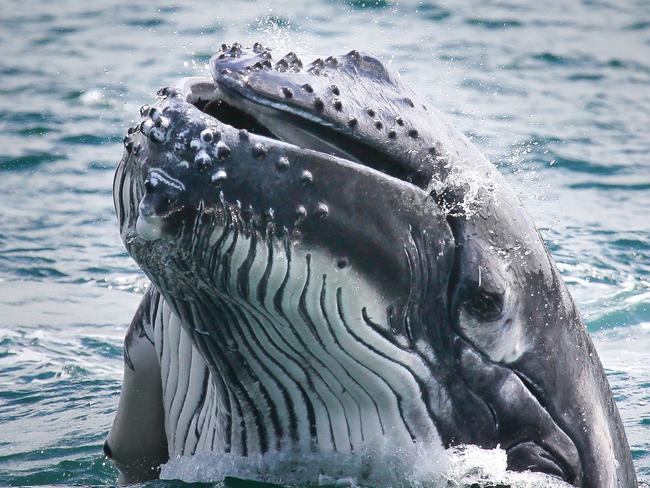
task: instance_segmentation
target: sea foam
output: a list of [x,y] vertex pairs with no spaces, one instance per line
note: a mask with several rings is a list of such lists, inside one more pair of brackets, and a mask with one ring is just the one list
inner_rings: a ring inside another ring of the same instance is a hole
[[571,486],[545,474],[528,472],[517,473],[506,470],[506,452],[501,449],[486,450],[473,446],[463,446],[446,450],[436,445],[416,443],[407,448],[397,448],[380,445],[365,446],[353,454],[331,453],[308,453],[286,452],[244,457],[231,454],[199,454],[192,456],[180,456],[161,466],[161,478],[170,480],[174,479],[189,482],[219,482],[229,477],[288,485],[313,486],[340,486],[384,488],[425,488],[505,485],[514,488],[560,488]]

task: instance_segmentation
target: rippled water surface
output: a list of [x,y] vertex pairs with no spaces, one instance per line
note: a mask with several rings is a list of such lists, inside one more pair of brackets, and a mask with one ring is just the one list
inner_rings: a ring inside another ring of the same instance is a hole
[[222,42],[262,42],[284,49],[310,48],[325,54],[341,54],[353,48],[375,52],[461,127],[496,163],[521,196],[539,226],[587,322],[605,366],[627,430],[639,480],[650,487],[650,5],[646,1],[508,2],[277,1],[267,5],[247,1],[166,3],[43,1],[26,0],[4,4],[0,18],[0,441],[0,485],[112,484],[117,473],[103,457],[100,448],[115,410],[121,379],[121,341],[147,280],[125,253],[118,235],[111,196],[112,173],[122,151],[121,138],[142,104],[150,100],[158,88],[182,76],[204,72],[207,60]]

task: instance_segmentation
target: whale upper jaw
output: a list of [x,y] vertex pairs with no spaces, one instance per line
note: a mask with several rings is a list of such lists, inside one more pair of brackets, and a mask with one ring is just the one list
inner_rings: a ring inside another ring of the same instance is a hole
[[[487,267],[499,268],[502,255],[491,256],[525,234],[530,253],[509,262],[518,293],[526,297],[548,295],[559,304],[538,318],[540,327],[560,316],[568,323],[566,336],[555,327],[548,341],[564,346],[577,342],[580,350],[592,350],[572,302],[566,294],[534,228],[500,178],[473,146],[383,68],[375,58],[354,52],[342,57],[321,59],[304,69],[295,55],[283,56],[273,66],[261,46],[248,50],[227,47],[211,62],[214,79],[188,78],[161,92],[162,100],[143,110],[143,120],[125,141],[127,153],[115,176],[115,196],[122,233],[129,251],[200,342],[236,325],[223,320],[257,300],[258,306],[276,315],[271,325],[286,324],[286,307],[295,311],[289,323],[309,330],[316,310],[322,318],[314,336],[327,329],[327,318],[341,313],[341,324],[354,311],[357,323],[369,327],[388,357],[404,349],[411,351],[400,359],[413,380],[399,396],[421,398],[402,419],[401,430],[413,438],[441,438],[444,444],[470,443],[507,449],[511,468],[541,470],[577,485],[633,478],[627,463],[620,471],[613,456],[598,445],[616,445],[616,456],[626,460],[625,440],[607,391],[596,391],[594,424],[603,434],[584,438],[561,413],[566,407],[543,391],[561,382],[551,364],[535,360],[535,348],[550,350],[542,335],[527,334],[516,354],[497,357],[504,348],[481,349],[483,338],[494,341],[494,334],[459,326],[457,312],[467,298],[456,283],[467,273],[473,286],[475,268],[464,271],[465,264],[475,264],[474,245],[484,239]],[[586,359],[581,373],[589,386],[573,385],[582,403],[602,375],[598,359]],[[496,193],[479,192],[479,199],[467,200],[467,172],[492,184]],[[335,303],[321,306],[320,295],[312,294],[316,276],[340,285],[323,294]],[[204,344],[202,348],[216,372],[228,367],[220,362],[222,355]],[[500,396],[475,378],[486,378],[510,390],[514,397]],[[286,290],[294,290],[292,306],[283,306]],[[498,340],[507,340],[510,325],[495,333]],[[540,308],[518,310],[521,317],[532,317]],[[347,304],[338,296],[356,296],[356,302]],[[512,415],[518,407],[531,415]],[[268,266],[254,264],[263,255]],[[278,287],[269,295],[269,279]],[[418,371],[411,366],[416,363],[428,366]],[[484,265],[483,288],[489,280]],[[566,395],[576,393],[563,385]]]

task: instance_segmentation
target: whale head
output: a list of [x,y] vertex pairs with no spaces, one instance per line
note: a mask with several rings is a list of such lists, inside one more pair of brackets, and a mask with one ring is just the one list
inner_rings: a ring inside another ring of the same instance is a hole
[[[543,241],[516,196],[481,153],[438,112],[426,104],[377,58],[354,50],[342,56],[301,58],[292,52],[280,56],[258,44],[250,48],[226,45],[210,62],[212,78],[189,78],[161,91],[157,103],[142,108],[140,121],[125,138],[126,151],[115,175],[114,196],[122,236],[128,250],[181,319],[215,374],[233,383],[232,389],[257,415],[247,434],[246,452],[266,452],[292,443],[314,449],[354,450],[372,431],[407,442],[436,440],[447,446],[467,444],[506,449],[509,469],[542,471],[578,486],[631,486],[635,479],[627,441],[605,375],[587,331]],[[286,419],[273,417],[274,387],[292,406]],[[361,413],[351,414],[348,405],[355,404]]]

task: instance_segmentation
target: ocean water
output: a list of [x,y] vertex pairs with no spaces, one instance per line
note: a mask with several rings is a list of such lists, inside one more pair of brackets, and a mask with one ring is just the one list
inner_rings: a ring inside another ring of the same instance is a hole
[[[624,421],[641,486],[650,486],[650,4],[646,1],[587,0],[570,2],[468,1],[319,0],[313,1],[151,2],[147,4],[113,0],[95,2],[25,0],[2,2],[0,21],[0,486],[57,485],[112,485],[117,472],[102,455],[101,445],[113,419],[121,381],[123,335],[147,282],[126,254],[119,238],[111,195],[112,174],[122,152],[121,136],[156,90],[180,77],[205,73],[207,60],[222,42],[262,42],[280,49],[309,50],[338,55],[354,48],[374,52],[460,127],[504,173],[534,217],[572,291],[597,346]],[[476,471],[486,459],[470,456],[455,467]],[[181,477],[183,467],[170,468],[170,477]],[[154,486],[177,486],[177,482],[165,481]],[[500,462],[497,454],[487,464]]]

